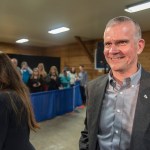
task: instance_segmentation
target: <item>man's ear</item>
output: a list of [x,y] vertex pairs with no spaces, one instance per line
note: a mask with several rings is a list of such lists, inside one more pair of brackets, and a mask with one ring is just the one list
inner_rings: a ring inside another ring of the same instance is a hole
[[141,54],[145,46],[145,40],[144,39],[140,39],[138,42],[138,46],[137,53],[138,55]]

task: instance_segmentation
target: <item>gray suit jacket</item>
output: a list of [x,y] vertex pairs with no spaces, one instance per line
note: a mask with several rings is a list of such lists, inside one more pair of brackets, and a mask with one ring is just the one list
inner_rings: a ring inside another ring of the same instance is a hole
[[[99,150],[97,135],[99,131],[99,127],[98,127],[100,119],[100,114],[102,105],[102,101],[104,96],[108,80],[108,75],[104,75],[88,83],[86,90],[87,100],[87,107],[85,123],[85,127],[84,131],[81,132],[81,137],[79,143],[79,149],[82,150]],[[142,73],[140,82],[140,86],[139,91],[137,103],[133,125],[133,127],[131,139],[130,150],[150,150],[150,73],[147,72],[142,69]]]

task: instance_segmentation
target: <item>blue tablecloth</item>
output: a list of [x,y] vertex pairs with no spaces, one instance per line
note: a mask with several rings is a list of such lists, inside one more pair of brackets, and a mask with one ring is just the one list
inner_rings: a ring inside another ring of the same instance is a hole
[[38,122],[41,121],[45,120],[50,119],[58,115],[61,115],[66,113],[69,112],[73,111],[75,108],[76,107],[82,105],[81,95],[80,92],[80,88],[78,84],[73,87],[66,89],[52,91],[33,93],[31,95],[31,100],[35,116],[35,117]]

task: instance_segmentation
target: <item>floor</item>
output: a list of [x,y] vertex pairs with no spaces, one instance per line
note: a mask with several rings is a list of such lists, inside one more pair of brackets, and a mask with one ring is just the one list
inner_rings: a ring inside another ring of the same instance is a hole
[[82,131],[84,127],[85,109],[86,108],[81,107],[79,108],[75,108],[77,109],[73,112],[66,114],[62,116],[59,116],[53,119],[42,122],[40,122],[40,125],[41,129],[36,132],[31,132],[30,139],[31,142],[37,150],[79,150],[78,145],[81,129]]

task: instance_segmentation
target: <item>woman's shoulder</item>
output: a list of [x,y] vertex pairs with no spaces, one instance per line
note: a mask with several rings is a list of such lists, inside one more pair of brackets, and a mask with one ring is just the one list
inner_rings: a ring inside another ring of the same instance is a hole
[[16,92],[13,90],[3,90],[5,91],[0,91],[0,96],[15,95],[16,95]]
[[3,100],[8,98],[8,91],[0,91],[0,101],[4,101]]
[[10,100],[8,93],[5,91],[0,91],[0,104],[3,108],[4,109],[10,108],[9,107],[10,102],[9,98]]
[[8,91],[0,91],[0,103],[8,103],[12,97],[13,100],[15,96],[16,98],[17,96],[16,92],[11,90],[6,90]]
[[11,91],[7,90],[9,91],[0,91],[0,105],[2,105],[7,109],[11,111],[13,108],[14,107],[20,108],[24,105],[23,104],[20,98],[17,93],[17,92],[10,90]]

